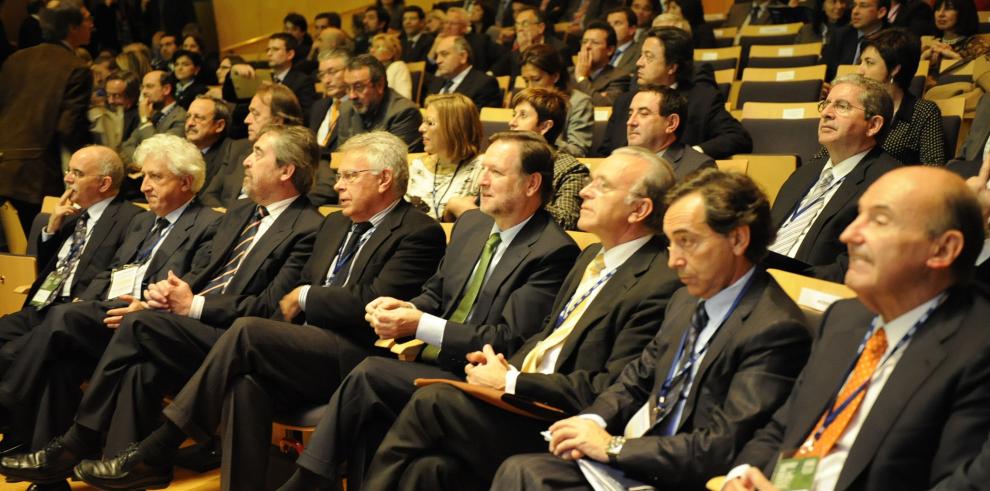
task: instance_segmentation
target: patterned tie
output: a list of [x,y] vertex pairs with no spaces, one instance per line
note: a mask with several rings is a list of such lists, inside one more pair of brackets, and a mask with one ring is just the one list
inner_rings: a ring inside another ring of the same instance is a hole
[[140,264],[144,264],[150,257],[152,252],[159,242],[163,233],[171,223],[168,220],[162,217],[158,217],[155,222],[155,224],[141,245],[139,251],[135,257],[135,263]]
[[87,226],[89,216],[88,212],[83,212],[80,216],[75,225],[69,250],[67,255],[56,264],[55,272],[61,277],[61,281],[55,290],[56,294],[50,295],[37,309],[42,309],[50,305],[58,297],[60,297],[72,268],[76,263],[81,255],[86,242]]
[[[677,368],[674,372],[675,376],[671,383],[667,399],[664,403],[662,410],[658,404],[655,414],[655,421],[661,421],[672,413],[679,403],[681,398],[687,395],[692,379],[693,357],[696,350],[696,345],[699,334],[709,322],[704,300],[697,305],[696,310],[691,319],[689,328],[685,335],[685,341],[680,353]],[[663,433],[669,435],[674,433],[677,428],[668,428],[668,431]],[[673,422],[667,422],[670,427]]]
[[[864,350],[858,360],[852,373],[841,390],[833,408],[837,407],[847,400],[861,386],[871,379],[880,361],[887,349],[887,338],[883,327],[877,329],[867,342]],[[825,421],[824,414],[806,441],[813,442],[812,446],[804,445],[797,453],[798,457],[816,456],[821,458],[827,455],[841,436],[852,418],[856,413],[865,395],[866,390],[861,390],[843,411],[839,413],[828,427],[824,429],[817,441],[813,438],[821,429]]]
[[[590,302],[587,293],[598,281],[605,267],[604,254],[600,251],[587,267],[577,289],[565,308],[564,312],[569,312],[563,322],[547,337],[538,343],[526,356],[521,368],[521,372],[536,373],[545,354],[552,349],[565,341],[583,314]],[[572,304],[578,302],[576,306]]]
[[483,284],[492,258],[496,249],[501,242],[501,238],[500,234],[496,232],[491,234],[486,242],[474,274],[465,289],[464,293],[458,306],[449,319],[452,322],[462,323],[467,319],[474,305]]
[[263,206],[258,206],[256,211],[252,218],[242,231],[239,237],[237,245],[231,250],[228,260],[220,274],[213,278],[200,293],[200,295],[207,295],[223,293],[227,286],[233,278],[251,245],[263,218],[268,216],[268,210]]
[[818,182],[804,197],[797,207],[799,214],[783,224],[778,232],[776,241],[768,248],[772,251],[786,256],[806,229],[810,227],[819,210],[824,206],[824,196],[830,189],[834,179],[831,168],[826,168],[822,173]]
[[327,132],[320,146],[326,147],[329,143],[337,122],[339,114],[339,101],[334,100],[332,104],[328,115],[329,119]]
[[614,66],[612,67],[618,66],[615,64],[619,63],[619,58],[622,58],[622,52],[626,50],[624,49],[616,49],[614,55],[612,55],[612,59],[610,60],[609,60],[608,64]]
[[452,86],[453,86],[453,82],[450,78],[444,82],[444,83],[440,91],[440,94],[445,94],[449,93]]
[[349,265],[357,251],[361,242],[360,241],[366,232],[372,228],[371,222],[360,222],[353,225],[350,236],[338,255],[334,270],[328,279],[326,284],[329,286],[343,286],[348,276],[347,271]]

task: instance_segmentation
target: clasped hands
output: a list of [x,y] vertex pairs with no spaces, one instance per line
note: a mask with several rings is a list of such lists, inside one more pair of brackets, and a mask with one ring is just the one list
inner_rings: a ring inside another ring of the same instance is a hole
[[108,310],[103,323],[111,328],[118,328],[124,315],[142,310],[151,309],[168,311],[185,316],[189,314],[193,296],[194,296],[188,283],[177,276],[170,270],[165,280],[150,284],[144,292],[144,300],[130,295],[121,295],[118,299],[127,302],[127,306]]
[[383,339],[396,339],[415,335],[420,320],[423,314],[416,306],[411,303],[390,297],[379,297],[366,305],[365,309],[366,313],[365,318],[375,331],[378,336]]

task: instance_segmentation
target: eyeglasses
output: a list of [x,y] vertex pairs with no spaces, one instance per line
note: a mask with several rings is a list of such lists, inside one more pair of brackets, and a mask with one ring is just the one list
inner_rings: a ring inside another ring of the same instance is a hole
[[593,192],[596,194],[604,194],[611,191],[615,188],[600,178],[594,179],[590,177],[585,177],[582,182],[582,188]]
[[317,72],[318,77],[331,76],[333,76],[343,71],[345,69],[343,68],[331,68],[331,69],[320,71]]
[[[85,174],[81,171],[77,169],[70,169],[65,172],[66,175],[72,175],[76,179],[80,179],[87,176],[87,174]],[[100,174],[91,174],[94,176],[99,177],[104,177]]]
[[371,84],[367,82],[359,82],[359,83],[348,85],[346,87],[348,92],[362,93],[368,89],[371,85]]
[[818,109],[820,113],[830,106],[832,106],[836,113],[843,116],[847,115],[854,109],[859,109],[865,112],[865,108],[854,105],[844,100],[831,101],[825,100],[821,100],[818,106]]
[[369,172],[376,175],[381,171],[373,169],[362,169],[360,170],[344,170],[339,172],[339,178],[344,181],[348,183],[353,183],[359,176],[361,174],[365,172]]

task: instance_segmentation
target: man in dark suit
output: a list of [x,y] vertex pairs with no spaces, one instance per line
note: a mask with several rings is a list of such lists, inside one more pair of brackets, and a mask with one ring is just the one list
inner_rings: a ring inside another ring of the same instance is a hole
[[[750,152],[752,148],[752,140],[740,123],[725,110],[725,101],[715,84],[710,68],[702,66],[696,74],[693,65],[693,42],[690,34],[673,26],[650,29],[643,43],[638,63],[638,85],[650,83],[674,86],[688,101],[687,121],[683,123],[684,131],[682,142],[715,159],[726,158],[734,154]],[[612,149],[626,145],[626,122],[633,93],[628,92],[616,98],[603,142],[598,151],[598,155],[607,155]]]
[[470,47],[463,37],[443,36],[436,41],[436,56],[437,67],[435,75],[430,77],[427,89],[426,95],[446,93],[460,93],[473,100],[478,108],[485,107],[502,107],[501,94],[497,81],[492,77],[473,67]]
[[773,7],[787,7],[786,3],[778,0],[757,0],[755,1],[749,1],[737,2],[732,5],[727,13],[726,19],[722,26],[740,28],[750,25],[761,25],[772,24],[773,20],[769,10]]
[[268,64],[272,71],[272,81],[277,84],[285,85],[294,93],[302,109],[303,121],[307,121],[310,109],[317,98],[315,90],[315,81],[311,75],[302,71],[293,69],[293,61],[296,57],[297,41],[291,34],[283,33],[275,33],[269,38],[267,53]]
[[397,136],[407,144],[409,152],[422,152],[422,138],[418,130],[423,117],[415,103],[388,88],[384,66],[371,55],[360,55],[349,60],[344,72],[344,81],[348,88],[348,100],[341,105],[341,113],[327,145],[332,152],[354,135],[376,130],[386,131]]
[[[818,133],[819,142],[828,150],[829,158],[810,161],[796,170],[784,183],[779,191],[772,210],[773,222],[778,231],[776,241],[769,246],[772,252],[767,264],[794,272],[833,281],[842,281],[849,261],[845,246],[839,240],[840,234],[857,215],[857,199],[881,175],[900,166],[899,162],[882,150],[877,138],[892,115],[892,101],[881,84],[856,74],[838,78],[823,104]],[[801,261],[796,266],[781,255]]]
[[220,206],[230,208],[236,206],[238,202],[248,198],[244,186],[245,169],[243,162],[250,153],[262,130],[267,124],[303,125],[302,113],[297,98],[287,86],[268,83],[262,83],[250,101],[248,113],[244,121],[247,126],[247,138],[232,141],[227,154],[222,160],[223,164],[201,195],[203,204],[213,207]]
[[527,6],[515,12],[515,25],[516,29],[515,42],[508,47],[506,55],[501,56],[491,65],[491,72],[497,76],[509,75],[513,77],[519,77],[522,63],[521,53],[530,46],[540,44],[547,44],[560,54],[566,67],[572,64],[569,48],[563,42],[552,35],[547,29],[546,21],[542,12],[535,7]]
[[434,40],[434,36],[425,30],[425,14],[422,8],[417,5],[408,5],[403,8],[402,15],[402,23],[403,31],[400,37],[402,48],[402,60],[406,62],[418,62],[427,60],[427,56]]
[[581,46],[574,66],[570,69],[576,88],[590,95],[594,106],[611,106],[617,96],[629,89],[630,77],[629,73],[618,69],[609,64],[616,47],[616,37],[614,29],[607,23],[603,21],[592,21],[582,35]]
[[[479,71],[488,72],[496,62],[505,55],[503,48],[497,44],[486,33],[474,32],[470,30],[471,23],[468,11],[459,7],[448,8],[443,29],[438,36],[459,36],[464,38],[471,48],[472,63]],[[435,62],[436,40],[428,55],[428,62]],[[511,17],[507,16],[507,19],[511,22]]]
[[66,190],[50,216],[47,226],[42,230],[38,250],[37,262],[40,266],[37,278],[27,295],[27,304],[19,311],[0,317],[0,347],[15,340],[42,321],[49,306],[69,302],[81,296],[96,275],[108,268],[115,251],[126,238],[127,224],[142,210],[117,198],[119,187],[124,174],[123,165],[115,153],[107,147],[93,146],[78,150],[69,161],[69,169],[64,178]]
[[[618,150],[594,169],[594,183],[583,190],[584,203],[579,224],[583,230],[594,233],[602,243],[584,250],[558,294],[542,331],[531,337],[506,366],[491,349],[469,355],[472,364],[467,370],[468,384],[504,392],[557,407],[569,415],[578,412],[615,381],[624,367],[636,359],[660,326],[668,300],[681,283],[667,264],[663,239],[658,234],[664,210],[663,196],[676,182],[671,167],[646,149],[627,148]],[[416,482],[423,489],[460,489],[487,488],[500,462],[512,454],[545,450],[546,444],[539,432],[548,426],[544,420],[519,416],[483,402],[452,386],[439,384],[416,391],[381,444],[368,471],[364,489],[395,489],[399,480]],[[485,441],[485,445],[470,444],[468,440]],[[613,188],[607,192],[601,187],[604,182]]]
[[20,479],[44,483],[62,480],[72,473],[72,467],[84,457],[96,456],[103,447],[106,455],[114,455],[155,428],[163,395],[179,389],[190,377],[221,334],[240,316],[270,316],[278,307],[278,300],[298,284],[300,272],[312,249],[313,239],[323,217],[301,195],[311,184],[317,149],[311,133],[303,127],[270,125],[263,130],[252,154],[245,161],[245,185],[251,200],[228,210],[217,223],[216,232],[209,245],[209,260],[192,270],[187,281],[170,272],[167,279],[148,286],[143,302],[136,299],[121,312],[111,311],[106,323],[117,328],[98,363],[76,413],[74,425],[39,451],[0,460],[0,473]]
[[[230,489],[253,490],[264,484],[273,409],[325,403],[342,379],[362,358],[384,352],[373,347],[377,338],[365,319],[364,305],[383,295],[409,300],[419,292],[424,280],[434,273],[445,249],[445,236],[438,223],[403,200],[408,172],[404,142],[382,131],[353,137],[342,149],[341,180],[336,183],[345,203],[343,211],[327,218],[317,236],[314,250],[337,252],[312,255],[303,270],[300,285],[279,301],[283,322],[253,317],[240,319],[221,337],[201,366],[164,412],[169,421],[139,446],[137,459],[153,462],[167,474],[171,457],[188,434],[207,441],[219,426],[224,440],[222,480]],[[307,323],[297,327],[286,322]]]
[[[984,238],[984,224],[977,198],[959,177],[937,167],[909,166],[883,175],[860,198],[860,214],[841,236],[852,259],[845,281],[858,298],[836,302],[825,313],[808,363],[787,402],[741,451],[736,462],[750,464],[770,476],[779,459],[818,459],[811,485],[814,489],[854,490],[927,490],[978,455],[990,429],[990,334],[985,327],[990,305],[984,290],[968,286]],[[728,489],[745,489],[746,480],[730,479]]]
[[312,108],[308,125],[315,134],[320,148],[320,160],[314,185],[308,196],[315,205],[334,204],[338,202],[338,195],[334,188],[337,173],[330,167],[331,153],[328,146],[340,116],[341,106],[347,95],[347,88],[344,78],[345,69],[351,55],[345,50],[336,48],[331,50],[323,50],[318,57],[319,76],[324,88],[324,97],[316,102]]
[[192,200],[203,181],[203,166],[201,154],[194,146],[173,135],[158,135],[147,140],[135,154],[145,176],[142,186],[151,212],[137,214],[117,232],[107,232],[110,237],[122,236],[121,243],[102,243],[106,254],[113,254],[112,258],[77,297],[84,301],[59,304],[50,308],[28,334],[5,346],[0,354],[4,363],[3,377],[0,381],[0,403],[13,413],[12,431],[4,437],[39,449],[53,436],[65,430],[71,422],[79,397],[79,386],[92,370],[113,333],[104,323],[105,317],[118,315],[128,299],[148,283],[165,278],[169,270],[182,274],[192,269],[197,252],[205,246],[212,236],[212,224],[219,215]]
[[835,33],[829,37],[829,42],[823,46],[820,63],[827,65],[826,80],[830,80],[836,75],[837,67],[844,64],[858,64],[862,43],[865,37],[882,29],[890,6],[890,0],[866,0],[862,2],[854,2],[849,24],[837,29]]
[[773,235],[767,199],[746,175],[706,169],[674,188],[666,197],[669,205],[663,221],[664,234],[670,238],[669,262],[685,284],[672,298],[659,333],[636,360],[624,369],[618,380],[577,416],[556,422],[549,427],[550,454],[513,456],[503,463],[492,487],[499,489],[543,489],[550,482],[564,489],[588,485],[576,459],[609,476],[624,475],[626,487],[641,483],[668,489],[702,489],[712,473],[727,469],[746,438],[762,427],[785,400],[809,353],[811,337],[802,313],[767,272],[757,265]]
[[205,163],[205,182],[210,182],[224,164],[224,159],[228,157],[232,141],[226,137],[231,120],[231,110],[229,105],[221,99],[207,95],[200,95],[190,104],[184,129],[185,138],[196,146],[202,153]]
[[183,137],[187,111],[177,104],[175,97],[176,78],[166,71],[155,70],[147,73],[144,77],[142,83],[142,96],[138,105],[140,120],[140,124],[122,144],[119,152],[125,166],[130,166],[134,161],[134,154],[138,146],[145,140],[155,135],[166,133]]
[[538,321],[549,313],[554,297],[579,251],[573,242],[541,207],[551,193],[552,152],[541,138],[530,132],[498,132],[486,152],[481,183],[481,210],[463,213],[453,229],[446,256],[436,274],[426,282],[420,295],[408,302],[382,296],[366,306],[367,317],[380,338],[400,341],[415,336],[415,342],[431,344],[420,355],[420,363],[377,357],[368,358],[351,371],[331,398],[327,412],[297,464],[300,468],[284,489],[307,483],[321,483],[337,475],[337,466],[346,459],[348,467],[348,485],[359,489],[372,455],[399,411],[415,390],[412,381],[419,377],[458,378],[466,355],[489,343],[496,351],[511,354],[541,327]]
[[641,86],[631,102],[627,125],[627,141],[632,145],[645,148],[668,160],[673,167],[677,180],[681,181],[689,174],[703,168],[715,168],[715,160],[678,141],[684,132],[684,124],[686,120],[688,103],[680,93],[666,86],[651,84]]
[[629,74],[631,78],[636,78],[636,63],[641,53],[641,44],[635,39],[637,22],[636,13],[627,7],[619,7],[607,12],[605,19],[616,33],[616,48],[608,65]]
[[89,44],[93,24],[87,9],[64,4],[58,8],[43,11],[44,18],[51,24],[53,42],[18,51],[3,63],[0,73],[0,128],[8,129],[0,132],[0,188],[0,199],[8,199],[17,210],[22,226],[28,232],[45,196],[57,196],[63,193],[61,153],[74,152],[90,141],[90,124],[86,115],[91,95],[92,75],[86,63],[75,55],[73,49]]

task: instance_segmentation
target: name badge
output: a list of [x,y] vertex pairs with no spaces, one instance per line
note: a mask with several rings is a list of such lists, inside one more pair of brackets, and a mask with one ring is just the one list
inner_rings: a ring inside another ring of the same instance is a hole
[[108,300],[116,299],[122,295],[131,295],[136,297],[140,295],[141,279],[138,274],[139,266],[131,264],[116,269],[112,272],[111,285],[107,296]]
[[790,458],[786,458],[782,455],[778,460],[771,478],[771,482],[781,491],[811,491],[819,461],[819,457]]
[[54,271],[48,274],[28,305],[38,308],[42,307],[50,303],[54,296],[56,296],[64,281],[63,276]]

